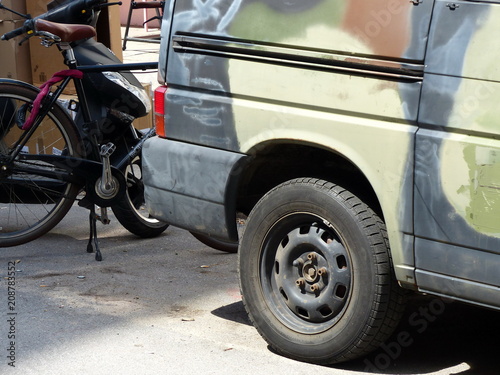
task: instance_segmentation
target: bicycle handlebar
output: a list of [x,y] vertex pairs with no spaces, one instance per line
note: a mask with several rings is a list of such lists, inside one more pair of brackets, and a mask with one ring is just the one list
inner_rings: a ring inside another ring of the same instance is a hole
[[31,30],[33,30],[33,20],[29,19],[31,20],[26,20],[22,27],[18,28],[6,33],[1,36],[1,40],[9,40],[22,34],[27,33]]
[[34,33],[29,33],[35,31],[35,20],[42,19],[54,22],[64,23],[87,24],[91,24],[95,10],[98,10],[104,7],[122,3],[108,3],[107,0],[67,0],[49,11],[34,18],[26,20],[23,25],[23,26],[6,33],[2,35],[1,40],[8,40],[27,33],[29,37],[35,35]]

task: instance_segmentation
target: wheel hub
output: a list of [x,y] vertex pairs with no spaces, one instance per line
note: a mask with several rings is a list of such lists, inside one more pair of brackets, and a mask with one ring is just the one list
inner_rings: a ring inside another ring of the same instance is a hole
[[299,277],[296,281],[297,287],[305,292],[312,293],[320,293],[328,285],[328,272],[326,267],[327,263],[326,259],[316,252],[311,252],[300,257],[293,261],[292,266],[296,268]]
[[328,229],[320,227],[315,222],[307,226],[294,229],[287,234],[279,245],[275,257],[271,283],[275,300],[287,307],[293,315],[303,320],[314,323],[332,324],[342,311],[347,302],[351,285],[351,274],[347,251]]

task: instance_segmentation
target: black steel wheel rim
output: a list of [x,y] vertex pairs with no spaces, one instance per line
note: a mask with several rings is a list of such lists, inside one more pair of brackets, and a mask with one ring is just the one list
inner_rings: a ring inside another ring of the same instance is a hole
[[274,316],[290,329],[303,334],[316,334],[332,327],[339,321],[348,305],[352,289],[352,269],[348,250],[332,224],[320,216],[310,213],[294,213],[283,217],[275,223],[265,236],[260,259],[260,280],[264,297]]

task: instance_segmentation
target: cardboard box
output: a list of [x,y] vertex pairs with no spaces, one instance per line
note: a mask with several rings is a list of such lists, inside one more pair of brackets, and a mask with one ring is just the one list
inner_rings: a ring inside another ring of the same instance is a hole
[[[23,14],[26,14],[26,4],[24,0],[3,0],[1,4],[8,8]],[[22,17],[18,15],[3,9],[1,9],[0,12],[0,21],[11,20],[18,20],[22,19]]]
[[[59,155],[65,147],[65,143],[61,136],[60,130],[55,130],[53,127],[49,128],[42,123],[42,124],[35,132],[32,137],[23,148],[23,151],[27,153],[35,153],[53,155]],[[23,132],[15,124],[4,139],[5,143],[10,146],[14,144],[20,137]]]
[[[41,39],[37,37],[32,37],[29,41],[31,66],[32,82],[35,86],[39,86],[51,78],[54,73],[63,70],[68,69],[64,62],[62,54],[55,45],[48,48],[41,45]],[[37,16],[43,13],[47,12],[47,4],[52,0],[26,0],[26,4],[27,12],[33,17]],[[76,92],[74,86],[71,82],[65,92],[71,94]]]
[[150,83],[143,83],[143,86],[147,93],[150,100],[151,105],[152,109],[146,116],[139,118],[135,119],[133,122],[134,127],[139,130],[148,129],[150,129],[153,125],[153,114],[154,110],[152,95],[152,88]]
[[[112,50],[121,61],[123,57],[121,46],[120,10],[120,6],[116,5],[102,8],[96,27],[97,36],[97,40],[105,45]],[[47,12],[47,5],[53,0],[26,0],[26,5],[25,10],[33,17],[37,16],[43,13]],[[24,0],[9,0],[15,2],[24,2]]]
[[[39,38],[34,37],[30,39],[30,56],[32,80],[33,84],[38,87],[52,77],[53,74],[59,71],[65,70],[69,68],[63,63],[63,57],[61,53],[55,45],[48,48],[41,45]],[[72,82],[66,88],[65,92],[69,94],[75,93],[76,91]]]
[[25,0],[25,5],[27,13],[28,13],[33,17],[37,16],[43,13],[47,12],[47,4],[51,2],[51,0]]
[[[39,38],[34,37],[30,39],[31,67],[33,84],[39,86],[50,78],[56,72],[67,69],[63,62],[63,57],[55,45],[48,48],[41,46]],[[97,27],[98,40],[104,44],[109,48],[122,60],[121,41],[121,31],[119,23],[119,10],[117,5],[102,9]],[[39,15],[47,11],[47,4],[52,0],[26,0],[27,11],[33,16]],[[65,93],[73,95],[76,91],[72,83],[66,88]]]
[[[18,39],[13,39],[8,41],[0,41],[0,56],[3,56],[0,60],[0,77],[5,78],[11,78],[31,83],[32,81],[30,59],[30,50],[29,43],[24,43],[20,47]],[[0,22],[0,35],[1,35],[23,25],[24,20],[5,20]]]
[[114,5],[103,9],[101,12],[96,28],[97,34],[97,40],[106,46],[123,62],[122,40],[120,22],[120,10],[121,6]]
[[[64,148],[65,144],[61,137],[61,133],[53,128],[53,122],[49,120],[45,123],[42,123],[40,127],[35,132],[35,133],[25,146],[24,152],[50,154],[58,155]],[[12,127],[8,133],[3,139],[8,146],[10,146],[18,140],[23,132],[16,124],[12,124]],[[68,113],[72,117],[74,117],[75,112],[69,110],[68,107],[71,100],[77,100],[77,97],[73,95],[62,95],[59,99],[59,103]],[[5,110],[4,103],[0,103],[0,114]]]

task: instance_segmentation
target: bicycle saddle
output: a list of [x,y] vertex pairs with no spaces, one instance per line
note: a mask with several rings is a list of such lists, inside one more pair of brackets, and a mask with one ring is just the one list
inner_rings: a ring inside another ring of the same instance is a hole
[[57,36],[61,39],[61,42],[72,42],[83,39],[94,37],[96,33],[95,29],[91,26],[87,25],[75,24],[65,24],[57,23],[41,19],[37,19],[35,22],[36,30],[48,32]]

